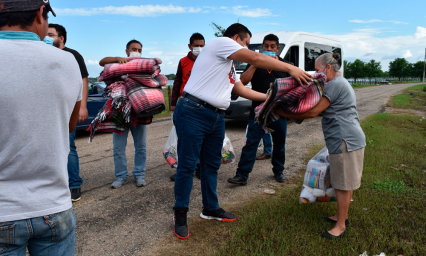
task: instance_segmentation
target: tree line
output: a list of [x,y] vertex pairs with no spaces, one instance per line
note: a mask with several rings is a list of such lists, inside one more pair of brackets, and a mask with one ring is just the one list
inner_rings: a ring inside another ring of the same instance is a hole
[[420,81],[423,77],[424,61],[419,61],[415,63],[410,63],[404,58],[397,58],[389,63],[389,71],[382,71],[381,63],[371,59],[368,63],[357,59],[354,62],[344,61],[344,76],[347,78],[353,78],[355,84],[357,79],[362,78],[367,78],[371,80],[372,78],[387,77],[395,77],[401,80],[401,78],[412,77],[419,78]]

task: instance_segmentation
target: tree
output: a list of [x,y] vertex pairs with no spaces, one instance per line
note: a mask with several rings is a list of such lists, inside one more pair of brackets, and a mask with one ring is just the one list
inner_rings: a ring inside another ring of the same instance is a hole
[[176,76],[175,74],[167,74],[169,75],[164,75],[170,80],[174,80]]
[[348,63],[348,68],[352,77],[354,78],[354,83],[356,83],[357,78],[361,78],[365,76],[365,63],[362,61],[358,59],[357,59],[352,63]]
[[412,63],[411,71],[411,75],[409,76],[421,78],[419,79],[422,80],[423,76],[424,63],[425,63],[424,61],[419,61],[413,64]]
[[213,21],[211,25],[210,25],[213,29],[215,31],[214,35],[217,37],[222,37],[226,30],[227,29],[225,29],[216,23],[214,22]]
[[389,75],[394,77],[398,77],[398,78],[400,81],[402,77],[406,77],[409,76],[410,69],[409,66],[409,62],[404,58],[396,58],[395,60],[390,62],[389,65]]
[[344,77],[347,78],[351,78],[352,76],[352,72],[350,68],[352,63],[346,60],[344,60]]
[[371,79],[375,77],[380,77],[382,73],[381,66],[380,62],[376,62],[375,60],[370,60],[370,62],[366,63],[364,72],[367,77],[369,78],[371,84]]

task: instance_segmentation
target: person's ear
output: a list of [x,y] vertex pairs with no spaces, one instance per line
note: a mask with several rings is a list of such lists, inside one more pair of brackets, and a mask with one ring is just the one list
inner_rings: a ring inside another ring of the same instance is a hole
[[60,36],[59,38],[61,43],[64,43],[64,36]]
[[193,49],[191,44],[188,44],[188,48],[192,51]]
[[44,8],[46,8],[46,6],[44,5],[42,5],[37,12],[37,14],[35,20],[38,24],[42,24],[44,20],[43,15]]
[[127,48],[125,51],[127,56],[131,55],[130,54],[129,50]]

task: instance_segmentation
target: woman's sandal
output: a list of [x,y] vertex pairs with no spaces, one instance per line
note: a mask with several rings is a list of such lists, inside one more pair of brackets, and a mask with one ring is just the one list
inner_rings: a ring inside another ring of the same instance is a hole
[[331,234],[327,231],[325,231],[325,232],[321,234],[321,237],[329,239],[334,239],[341,238],[346,235],[347,232],[346,229],[338,236],[335,236]]
[[[333,223],[337,223],[337,220],[332,219],[329,217],[323,217],[323,220],[327,222]],[[346,219],[345,222],[345,226],[349,226],[350,224],[349,219]]]

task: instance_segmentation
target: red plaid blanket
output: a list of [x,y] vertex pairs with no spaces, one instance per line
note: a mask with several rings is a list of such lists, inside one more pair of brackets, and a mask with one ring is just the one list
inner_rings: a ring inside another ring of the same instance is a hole
[[151,87],[161,87],[167,85],[168,81],[168,78],[165,76],[161,74],[160,74],[156,76],[148,74],[129,74],[128,77],[129,78],[134,80],[146,86]]
[[143,73],[154,74],[158,75],[160,71],[159,63],[160,64],[162,63],[160,59],[156,58],[132,58],[132,60],[124,64],[117,64],[119,63],[109,64],[105,65],[104,71],[103,71],[101,76],[98,80],[102,81],[104,80],[108,80],[119,77],[123,75],[130,74],[138,74]]
[[140,83],[128,77],[125,81],[128,91],[128,97],[131,105],[137,116],[144,117],[160,113],[165,109],[165,103],[162,88],[155,88],[143,87]]
[[[277,120],[279,117],[273,110],[279,107],[288,113],[297,114],[303,113],[311,109],[316,105],[317,105],[322,96],[326,78],[324,74],[317,73],[313,75],[313,81],[307,84],[300,86],[296,80],[292,77],[276,79],[268,92],[268,96],[267,100],[255,109],[256,116],[255,118],[257,123],[261,124],[265,127],[270,123]],[[297,123],[300,123],[304,120],[293,120]]]

